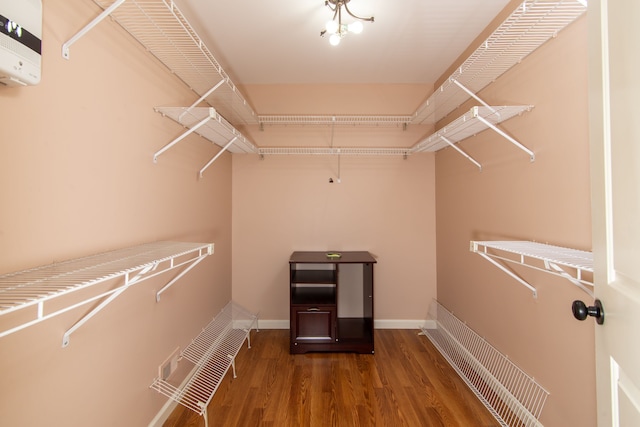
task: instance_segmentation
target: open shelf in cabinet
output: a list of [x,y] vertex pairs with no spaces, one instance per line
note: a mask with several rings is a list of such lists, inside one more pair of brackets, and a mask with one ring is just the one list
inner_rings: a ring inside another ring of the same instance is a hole
[[291,288],[291,305],[336,305],[336,298],[337,294],[335,285],[317,286],[311,286],[308,285],[304,286],[296,286]]

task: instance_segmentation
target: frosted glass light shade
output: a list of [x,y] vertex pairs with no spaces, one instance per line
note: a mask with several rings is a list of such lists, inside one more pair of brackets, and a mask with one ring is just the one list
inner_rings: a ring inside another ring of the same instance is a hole
[[325,26],[326,31],[330,34],[334,34],[338,31],[339,25],[336,21],[331,20],[326,23]]
[[348,24],[348,28],[349,32],[351,32],[355,34],[359,34],[362,33],[363,29],[363,25],[362,22],[358,21],[355,21],[355,22]]

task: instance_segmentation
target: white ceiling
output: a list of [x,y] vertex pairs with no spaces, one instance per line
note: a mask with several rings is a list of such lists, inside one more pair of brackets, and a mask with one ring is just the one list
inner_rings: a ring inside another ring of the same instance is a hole
[[319,37],[325,23],[333,14],[324,4],[324,0],[236,0],[230,1],[176,0],[177,5],[226,71],[236,84],[276,84],[431,83],[435,82],[502,9],[508,4],[510,0],[350,0],[349,7],[355,15],[376,17],[374,23],[364,22],[364,32],[358,35],[351,34],[344,38],[339,46],[331,46],[327,38]]

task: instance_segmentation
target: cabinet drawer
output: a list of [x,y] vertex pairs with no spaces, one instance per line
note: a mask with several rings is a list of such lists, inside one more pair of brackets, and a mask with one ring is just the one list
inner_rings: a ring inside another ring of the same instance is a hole
[[336,337],[336,311],[335,306],[297,306],[292,308],[291,313],[291,340],[295,343],[325,343],[334,342]]

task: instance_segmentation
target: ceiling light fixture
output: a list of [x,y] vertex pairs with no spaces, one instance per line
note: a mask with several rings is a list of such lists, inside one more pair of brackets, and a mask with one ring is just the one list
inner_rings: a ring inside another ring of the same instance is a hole
[[[361,21],[365,21],[374,22],[374,16],[366,18],[354,15],[349,9],[347,5],[350,0],[325,0],[325,4],[334,14],[332,19],[325,24],[325,29],[321,31],[320,36],[322,37],[326,34],[330,34],[329,40],[331,45],[337,46],[343,37],[350,32],[356,34],[363,32],[363,25]],[[348,24],[342,24],[342,10],[343,6],[346,13],[357,20],[359,20]]]

